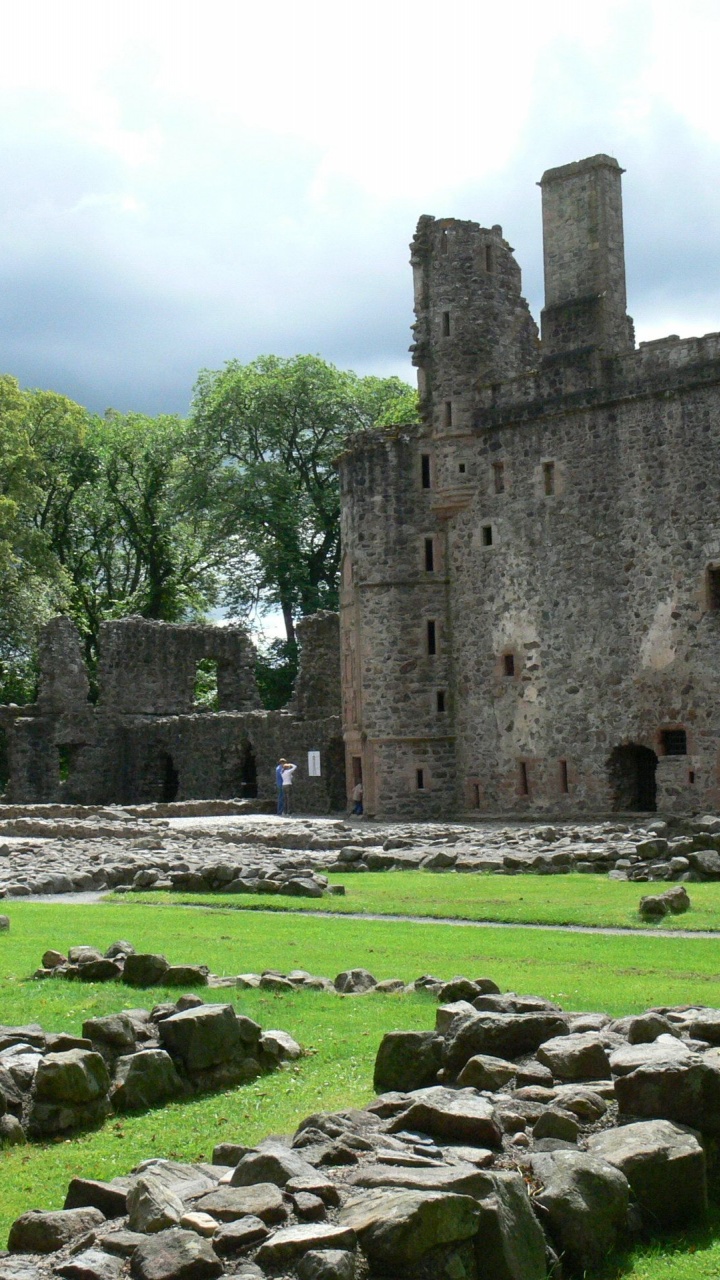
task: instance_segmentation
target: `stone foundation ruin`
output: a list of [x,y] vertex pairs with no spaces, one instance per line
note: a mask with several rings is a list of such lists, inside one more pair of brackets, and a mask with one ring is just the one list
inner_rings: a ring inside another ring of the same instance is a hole
[[[300,651],[300,669],[292,702],[282,711],[262,711],[255,679],[255,650],[244,629],[234,626],[173,625],[134,617],[101,624],[98,703],[89,702],[90,686],[77,631],[68,617],[54,618],[43,631],[39,653],[40,683],[36,704],[0,707],[0,736],[4,735],[7,760],[7,799],[12,803],[141,804],[208,799],[256,799],[273,803],[276,797],[275,768],[280,755],[298,764],[293,793],[297,805],[305,812],[325,813],[346,807],[344,756],[339,717],[339,651],[337,615],[325,611],[301,621],[297,628]],[[217,680],[217,712],[194,701],[197,676],[210,670]],[[311,775],[308,753],[319,753],[320,776]]]

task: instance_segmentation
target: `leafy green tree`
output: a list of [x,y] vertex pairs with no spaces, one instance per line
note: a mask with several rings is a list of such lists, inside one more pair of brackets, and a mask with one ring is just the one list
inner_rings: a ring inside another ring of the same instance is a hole
[[399,421],[392,408],[414,421],[418,410],[409,387],[396,378],[364,378],[337,369],[314,355],[287,359],[265,355],[247,366],[231,360],[221,371],[201,371],[195,390],[192,410],[198,466],[195,472],[195,499],[199,507],[214,511],[218,527],[237,542],[239,553],[224,593],[228,604],[239,610],[282,611],[288,646],[295,643],[294,618],[324,608],[336,608],[340,554],[339,487],[334,463],[348,434],[373,427],[379,420]]
[[33,393],[24,392],[14,378],[4,374],[0,379],[0,701],[25,702],[33,696],[35,679],[32,653],[40,626],[65,602],[67,582],[44,533],[37,525],[34,517],[42,495],[42,467],[34,447],[31,409]]

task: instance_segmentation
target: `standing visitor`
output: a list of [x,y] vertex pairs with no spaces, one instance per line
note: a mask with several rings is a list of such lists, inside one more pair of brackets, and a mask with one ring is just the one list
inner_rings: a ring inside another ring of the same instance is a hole
[[275,770],[275,776],[277,795],[277,812],[278,816],[282,816],[284,811],[283,775],[283,768],[287,762],[282,758],[280,758]]
[[282,760],[282,774],[283,814],[289,817],[291,810],[291,796],[293,779],[293,775],[298,765]]
[[363,786],[360,780],[353,789],[352,794],[353,805],[352,814],[359,816],[363,814]]

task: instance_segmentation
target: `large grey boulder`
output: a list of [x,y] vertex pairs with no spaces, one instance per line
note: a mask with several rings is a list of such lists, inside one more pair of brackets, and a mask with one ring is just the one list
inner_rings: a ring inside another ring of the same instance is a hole
[[296,1152],[278,1144],[265,1143],[261,1150],[250,1152],[241,1159],[232,1174],[231,1185],[237,1187],[246,1187],[258,1182],[269,1182],[283,1188],[290,1179],[299,1178],[316,1177],[316,1171],[312,1165]]
[[110,1081],[106,1065],[100,1054],[87,1050],[74,1049],[65,1052],[45,1055],[39,1062],[34,1078],[27,1123],[28,1134],[33,1138],[83,1127],[90,1127],[102,1121],[112,1110],[108,1095]]
[[483,1147],[497,1148],[501,1145],[502,1133],[491,1102],[472,1089],[455,1090],[439,1086],[415,1091],[411,1096],[411,1103],[389,1126],[389,1132],[409,1131],[426,1133],[443,1141],[461,1141]]
[[548,1040],[539,1046],[536,1056],[541,1063],[549,1068],[557,1079],[571,1081],[609,1079],[611,1075],[610,1063],[602,1041],[598,1035],[592,1032],[569,1034]]
[[428,1086],[435,1082],[442,1060],[443,1040],[432,1032],[420,1032],[408,1031],[387,1033],[382,1039],[376,1057],[374,1072],[374,1087],[377,1092],[387,1092],[391,1091],[408,1092]]
[[115,1067],[111,1093],[111,1101],[115,1111],[138,1111],[161,1105],[170,1100],[177,1100],[183,1096],[185,1089],[171,1058],[165,1051],[158,1049],[149,1049],[118,1058]]
[[176,1229],[168,1229],[148,1238],[134,1250],[131,1261],[131,1275],[137,1280],[212,1280],[223,1273],[223,1265],[209,1242],[192,1231]]
[[8,1241],[9,1252],[46,1254],[57,1251],[74,1239],[100,1226],[105,1220],[104,1215],[96,1208],[80,1208],[50,1212],[32,1210],[20,1215],[11,1226]]
[[609,1252],[622,1242],[627,1228],[629,1189],[627,1180],[619,1170],[604,1160],[581,1152],[560,1150],[531,1156],[532,1170],[544,1188],[534,1199],[554,1245],[573,1271],[590,1273],[602,1263]]
[[[620,1115],[671,1120],[714,1137],[720,1134],[720,1063],[708,1054],[703,1057],[695,1055],[669,1057],[649,1062],[615,1079],[615,1091]],[[649,1050],[654,1046],[636,1046]]]
[[231,1222],[247,1216],[253,1216],[268,1225],[276,1225],[285,1221],[288,1215],[281,1192],[278,1186],[270,1182],[261,1182],[244,1186],[223,1185],[211,1190],[206,1193],[195,1202],[195,1206],[199,1211],[207,1213],[220,1222]]
[[196,1008],[191,1008],[163,1019],[159,1024],[159,1037],[165,1049],[175,1058],[179,1058],[188,1072],[200,1071],[231,1060],[241,1051],[242,1041],[233,1005],[203,1005]]
[[444,1065],[452,1075],[456,1075],[473,1055],[484,1054],[512,1059],[521,1055],[534,1053],[543,1042],[568,1033],[566,1024],[561,1016],[553,1013],[503,1014],[493,1013],[477,1013],[474,1018],[469,1018],[451,1026],[444,1048]]
[[147,1175],[138,1177],[130,1188],[127,1194],[128,1226],[130,1230],[142,1233],[155,1233],[178,1225],[184,1211],[182,1200],[149,1171]]
[[480,1090],[491,1092],[495,1092],[502,1089],[516,1075],[517,1066],[504,1059],[495,1057],[491,1055],[477,1054],[467,1062],[458,1076],[457,1082],[460,1087],[470,1087]]
[[327,1249],[321,1250],[312,1250],[304,1255],[298,1263],[297,1268],[298,1280],[355,1280],[356,1272],[355,1255],[347,1250]]
[[469,1240],[476,1234],[480,1217],[479,1205],[472,1197],[442,1192],[390,1191],[376,1190],[351,1200],[340,1213],[340,1225],[353,1229],[373,1269],[383,1275],[412,1275],[412,1270],[430,1251]]
[[546,1275],[546,1245],[542,1230],[533,1211],[522,1177],[514,1172],[486,1171],[485,1178],[491,1189],[478,1201],[481,1213],[475,1244],[479,1275],[486,1275],[494,1280],[543,1280]]
[[55,1273],[65,1280],[119,1280],[123,1270],[123,1261],[121,1257],[113,1256],[98,1248],[90,1248],[66,1259],[54,1268]]
[[124,1216],[127,1211],[127,1192],[131,1182],[126,1178],[118,1178],[108,1182],[74,1176],[70,1181],[64,1204],[65,1209],[88,1207],[94,1207],[100,1210],[107,1219]]
[[133,1052],[136,1047],[136,1028],[132,1019],[125,1012],[101,1017],[87,1019],[82,1025],[82,1035],[91,1041],[94,1049],[106,1056],[112,1057]]
[[355,1231],[346,1223],[338,1225],[326,1223],[314,1223],[285,1227],[277,1231],[259,1247],[256,1260],[260,1266],[274,1270],[291,1266],[304,1254],[309,1251],[323,1248],[346,1251],[354,1248],[356,1243]]
[[169,966],[168,962],[164,956],[152,953],[141,953],[126,956],[123,974],[123,980],[126,984],[141,987],[161,985]]
[[651,1224],[663,1228],[667,1226],[682,1227],[695,1220],[704,1218],[707,1212],[706,1156],[695,1132],[666,1120],[656,1120],[630,1124],[591,1135],[588,1142],[589,1152],[611,1163],[624,1174],[645,1217]]
[[344,971],[337,975],[334,981],[334,985],[337,991],[344,994],[363,994],[377,986],[377,981],[369,971],[361,968],[357,968],[348,971]]

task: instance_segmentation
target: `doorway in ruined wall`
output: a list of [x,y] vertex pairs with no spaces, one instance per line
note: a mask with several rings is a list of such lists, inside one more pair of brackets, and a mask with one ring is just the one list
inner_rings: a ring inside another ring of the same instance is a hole
[[341,737],[329,739],[325,752],[325,767],[328,807],[329,812],[340,812],[345,810],[347,805],[346,782],[345,746]]
[[242,742],[238,769],[239,789],[238,795],[244,799],[254,799],[258,795],[256,759],[252,744],[248,738]]
[[159,761],[159,773],[161,792],[160,800],[164,803],[170,803],[176,800],[179,792],[179,774],[174,765],[172,756],[167,752],[162,752]]
[[610,755],[607,765],[611,796],[612,808],[617,811],[655,811],[657,790],[656,773],[658,758],[654,751],[639,744],[632,743],[616,747]]

